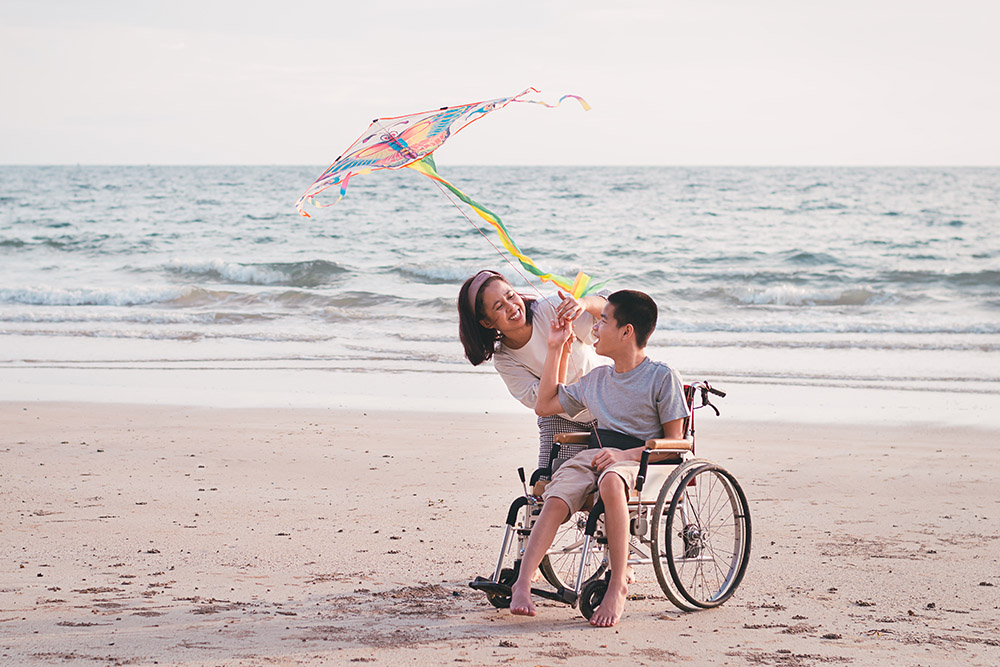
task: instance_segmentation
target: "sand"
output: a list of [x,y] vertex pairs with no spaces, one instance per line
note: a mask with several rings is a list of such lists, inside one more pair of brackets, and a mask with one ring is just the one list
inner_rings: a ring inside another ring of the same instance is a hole
[[535,462],[535,422],[526,414],[413,413],[311,409],[226,409],[72,403],[0,403],[0,664],[106,664],[263,665],[286,664],[489,665],[722,664],[735,665],[995,665],[1000,663],[1000,456],[997,430],[968,427],[842,425],[701,419],[699,454],[728,466],[747,490],[753,514],[753,552],[747,577],[732,599],[716,610],[681,613],[662,595],[651,568],[640,568],[623,621],[612,630],[590,628],[576,609],[539,600],[536,619],[516,618],[491,606],[466,583],[493,570],[506,506],[521,491],[515,468]]

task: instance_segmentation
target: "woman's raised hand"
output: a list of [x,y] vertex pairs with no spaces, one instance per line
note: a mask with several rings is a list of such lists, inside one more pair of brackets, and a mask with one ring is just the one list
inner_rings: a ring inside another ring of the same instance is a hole
[[562,321],[573,322],[585,312],[583,307],[576,298],[571,295],[565,294],[561,290],[557,293],[562,300],[556,310],[557,317]]

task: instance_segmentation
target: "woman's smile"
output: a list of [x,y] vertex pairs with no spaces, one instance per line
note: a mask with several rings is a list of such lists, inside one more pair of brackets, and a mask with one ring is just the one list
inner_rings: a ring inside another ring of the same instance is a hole
[[526,325],[525,306],[523,299],[513,289],[510,285],[503,281],[498,280],[488,284],[484,289],[481,297],[483,310],[486,316],[483,321],[484,326],[497,329],[501,334],[508,335],[520,329]]

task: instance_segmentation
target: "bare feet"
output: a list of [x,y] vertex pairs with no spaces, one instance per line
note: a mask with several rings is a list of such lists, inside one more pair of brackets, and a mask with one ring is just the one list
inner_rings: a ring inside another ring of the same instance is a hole
[[531,599],[530,582],[520,585],[516,582],[512,589],[512,597],[510,606],[510,610],[513,615],[536,616],[535,608]]
[[610,586],[606,592],[600,605],[594,612],[590,620],[590,624],[596,627],[612,627],[618,623],[623,613],[627,594],[627,586],[623,585],[619,587]]
[[631,584],[637,582],[637,578],[633,566],[629,565],[626,571],[626,583]]

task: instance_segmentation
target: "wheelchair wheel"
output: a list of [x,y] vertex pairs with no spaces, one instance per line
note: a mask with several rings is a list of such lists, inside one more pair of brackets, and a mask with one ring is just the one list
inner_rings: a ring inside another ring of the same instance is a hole
[[603,575],[607,568],[604,555],[604,546],[592,541],[590,554],[583,554],[584,533],[587,519],[587,514],[577,512],[569,520],[560,526],[552,545],[538,567],[546,581],[557,589],[562,588],[575,589],[581,558],[586,558],[582,583],[586,583]]
[[580,610],[583,616],[589,621],[595,611],[600,605],[607,590],[608,582],[603,578],[597,578],[589,581],[582,587],[579,599]]
[[674,493],[679,487],[681,479],[693,468],[712,463],[704,459],[690,459],[683,462],[674,469],[661,487],[658,496],[651,519],[651,532],[653,564],[657,579],[663,591],[673,604],[684,611],[695,611],[701,608],[691,605],[673,583],[669,573],[669,568],[666,564],[666,557],[663,528]]
[[[487,600],[495,607],[499,609],[506,609],[510,607],[512,596],[498,593],[487,593]],[[516,575],[514,570],[510,568],[506,568],[501,571],[498,584],[499,583],[509,586],[512,586],[516,580]]]
[[691,611],[718,606],[731,596],[743,578],[749,561],[751,538],[751,524],[748,505],[743,491],[733,476],[719,465],[704,461],[693,461],[678,470],[679,474],[664,485],[654,510],[653,562],[658,581],[668,598],[681,609]]

